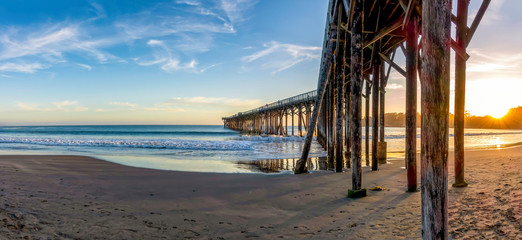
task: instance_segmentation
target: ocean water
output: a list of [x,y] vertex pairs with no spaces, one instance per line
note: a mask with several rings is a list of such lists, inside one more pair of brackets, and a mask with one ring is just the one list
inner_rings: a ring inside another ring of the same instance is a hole
[[[126,165],[157,169],[208,172],[257,172],[259,168],[245,167],[245,162],[261,162],[272,159],[286,159],[286,168],[291,169],[288,159],[295,163],[295,159],[300,157],[304,138],[300,137],[260,136],[241,135],[237,132],[218,126],[170,125],[140,125],[138,126],[26,126],[20,127],[8,126],[0,127],[0,154],[58,154],[90,156]],[[522,130],[466,129],[465,138],[465,144],[467,148],[481,148],[502,147],[517,143],[522,142]],[[404,156],[404,128],[386,128],[386,140],[388,144],[389,157],[399,159]],[[311,148],[310,157],[317,159],[328,154],[314,141]],[[450,150],[453,144],[452,131],[450,128]],[[420,149],[420,130],[418,130],[418,145]],[[280,160],[281,167],[285,163]]]

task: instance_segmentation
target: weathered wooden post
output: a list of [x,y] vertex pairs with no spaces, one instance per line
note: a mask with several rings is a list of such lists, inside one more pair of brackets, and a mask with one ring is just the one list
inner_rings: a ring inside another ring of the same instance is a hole
[[[351,166],[350,158],[351,152],[350,121],[350,109],[351,103],[350,98],[351,100],[350,75],[350,69],[347,64],[350,58],[350,47],[346,46],[344,51],[345,73],[344,91],[345,97],[344,95],[345,103],[345,147],[346,151],[345,154],[348,159],[346,162],[347,168],[350,168]],[[347,45],[347,37],[348,33],[345,31],[345,42]]]
[[288,109],[285,108],[283,111],[285,112],[285,136],[288,136]]
[[[455,180],[454,187],[465,187],[468,185],[464,178],[464,125],[465,103],[466,68],[466,60],[458,54],[455,54],[455,86],[454,131],[454,151],[455,173]],[[458,0],[457,9],[457,15],[456,44],[461,48],[465,50],[468,42],[467,36],[468,32],[467,22],[468,12],[468,6],[469,0]]]
[[365,84],[365,92],[366,90],[365,99],[365,156],[366,166],[370,166],[370,160],[369,153],[370,149],[369,142],[369,121],[370,101],[370,93],[371,95],[369,79],[366,79]]
[[361,197],[366,196],[366,189],[362,189],[361,156],[361,92],[363,78],[362,77],[363,60],[362,49],[362,32],[363,20],[362,16],[363,12],[363,0],[353,0],[353,17],[351,29],[352,36],[351,41],[351,87],[350,92],[351,96],[350,119],[350,132],[352,141],[351,150],[352,180],[352,188],[348,192],[348,197]]
[[407,73],[406,84],[406,97],[405,136],[405,159],[407,171],[407,187],[408,191],[413,192],[417,191],[417,165],[416,156],[417,150],[416,146],[417,136],[416,130],[417,130],[416,124],[417,110],[417,58],[418,48],[417,44],[418,38],[418,24],[416,18],[412,18],[409,22],[407,27],[406,44],[406,69]]
[[313,136],[313,130],[315,127],[321,106],[324,99],[325,89],[328,84],[329,77],[334,45],[336,43],[331,39],[336,39],[337,32],[335,30],[331,30],[331,37],[328,42],[328,46],[325,54],[324,61],[324,66],[321,67],[321,71],[319,75],[318,85],[317,90],[317,96],[316,100],[314,104],[314,110],[312,114],[308,132],[305,139],[303,147],[303,151],[300,159],[296,162],[296,166],[294,169],[294,174],[299,174],[308,172],[306,166]]
[[294,119],[295,111],[294,112],[295,107],[293,105],[291,108],[291,113],[292,119],[291,117],[292,126],[291,133],[292,131],[292,136],[294,136],[294,127],[295,129],[294,125],[295,127],[294,123]]
[[421,93],[422,107],[421,112],[422,116],[421,125],[421,197],[422,239],[448,239],[448,202],[447,195],[448,173],[447,159],[448,155],[449,104],[450,58],[451,28],[451,0],[423,0],[422,5],[422,60]]
[[[375,55],[374,59],[373,66],[372,96],[372,171],[377,171],[378,169],[377,149],[378,145],[378,132],[379,128],[378,123],[379,117],[378,119],[379,113],[379,87],[381,67],[381,62],[379,57]],[[379,41],[374,45],[375,51],[380,51]]]
[[336,79],[335,74],[330,75],[330,80],[331,84],[329,84],[328,91],[328,99],[327,104],[328,102],[327,108],[328,114],[327,118],[328,132],[328,145],[327,149],[328,155],[328,159],[329,167],[333,168],[334,156],[334,142],[335,136],[334,138],[335,130],[335,123],[334,125],[335,120],[334,116],[335,110],[335,103],[334,99],[336,83]]
[[301,138],[303,136],[302,129],[302,106],[300,105],[298,105],[298,134]]
[[[379,135],[379,139],[377,153],[378,160],[379,164],[386,164],[387,154],[387,144],[385,141],[385,90],[387,83],[387,76],[385,76],[384,71],[384,66],[385,65],[381,64],[381,68],[380,89],[380,95],[379,99],[380,107],[379,106],[380,112],[379,116],[380,120]],[[393,58],[392,56],[392,60],[393,62]]]
[[344,37],[344,32],[340,26],[342,21],[343,11],[342,5],[339,5],[338,19],[337,24],[337,29],[338,33],[337,38],[336,54],[335,65],[335,74],[336,92],[335,96],[336,100],[336,125],[335,134],[336,138],[335,143],[335,172],[342,172],[344,158],[342,153],[343,151],[343,100],[344,93],[343,91],[344,79],[344,41],[342,41]]

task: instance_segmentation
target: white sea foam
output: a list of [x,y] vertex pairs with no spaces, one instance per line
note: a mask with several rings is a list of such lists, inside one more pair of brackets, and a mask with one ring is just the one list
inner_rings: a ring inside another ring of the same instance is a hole
[[56,138],[28,138],[6,137],[0,137],[0,143],[11,143],[30,144],[50,146],[68,146],[91,147],[114,147],[137,148],[164,149],[176,149],[199,150],[247,150],[251,149],[251,142],[245,141],[216,141],[194,140],[139,140],[117,139],[78,139]]

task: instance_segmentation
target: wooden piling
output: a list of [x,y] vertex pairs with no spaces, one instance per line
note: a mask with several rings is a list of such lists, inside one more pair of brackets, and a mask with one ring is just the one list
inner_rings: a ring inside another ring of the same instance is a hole
[[353,0],[353,10],[351,31],[352,35],[351,42],[351,87],[350,92],[351,96],[350,119],[351,149],[352,181],[352,189],[348,192],[349,197],[354,196],[366,196],[366,191],[361,189],[362,184],[361,163],[361,94],[363,77],[362,76],[363,65],[362,44],[362,18],[363,4],[362,0]]
[[[464,125],[465,103],[466,68],[466,60],[458,54],[455,54],[455,85],[454,130],[454,152],[455,174],[455,180],[454,187],[464,187],[468,185],[464,178]],[[466,49],[468,38],[467,40],[468,29],[467,25],[468,9],[468,4],[469,0],[458,0],[457,9],[457,28],[456,36],[457,34],[456,42],[462,49]]]
[[[381,63],[380,58],[376,57],[374,58],[373,67],[372,96],[372,171],[377,171],[378,169],[377,149],[378,145],[378,132],[379,128],[378,123],[379,117],[378,119],[379,113],[379,87],[381,67]],[[375,51],[380,51],[379,41],[374,45]]]
[[405,160],[407,171],[407,189],[411,192],[417,191],[417,165],[416,156],[417,150],[416,146],[417,138],[417,128],[416,124],[417,106],[417,56],[418,48],[417,44],[418,38],[418,24],[416,20],[412,19],[407,26],[406,49],[406,69],[407,73],[406,84],[406,94],[405,139]]
[[329,166],[333,168],[334,156],[335,123],[335,96],[336,78],[335,74],[332,74],[330,80],[332,84],[329,84],[328,97],[328,106],[327,104],[328,112],[327,120],[328,124],[328,149],[327,147],[328,154],[328,158]]
[[344,93],[343,89],[344,81],[344,41],[340,41],[344,38],[344,33],[340,27],[343,14],[342,4],[340,4],[338,16],[337,29],[338,30],[336,51],[335,68],[335,75],[336,91],[335,95],[336,109],[336,120],[335,137],[336,135],[335,144],[335,172],[342,172],[344,159],[343,154],[343,99]]
[[331,39],[336,39],[337,35],[337,31],[332,28],[330,37],[327,46],[326,53],[324,57],[324,66],[321,67],[321,70],[319,75],[317,91],[317,97],[314,103],[314,110],[312,114],[311,119],[306,137],[304,142],[302,154],[300,158],[296,163],[296,166],[293,173],[297,174],[304,173],[308,172],[306,166],[313,136],[313,131],[316,125],[320,109],[324,98],[325,90],[326,86],[328,85],[328,81],[330,73],[331,62],[333,57],[333,51],[335,42]]
[[371,95],[370,89],[370,85],[369,80],[365,80],[365,92],[366,90],[365,99],[365,158],[366,166],[370,166],[370,162],[369,153],[370,149],[369,142],[369,121],[370,115],[369,117],[370,103],[370,93]]
[[303,136],[302,127],[302,109],[301,105],[298,105],[298,134],[301,138]]
[[291,108],[291,114],[292,118],[291,116],[292,127],[291,131],[293,137],[294,135],[294,130],[295,126],[294,124],[294,120],[295,110],[294,112],[295,107],[293,105]]
[[451,25],[451,0],[423,0],[422,5],[422,62],[421,91],[422,105],[421,114],[422,118],[421,123],[421,198],[422,239],[448,239],[448,200],[447,195],[448,173],[447,159],[448,155],[449,102],[450,60]]

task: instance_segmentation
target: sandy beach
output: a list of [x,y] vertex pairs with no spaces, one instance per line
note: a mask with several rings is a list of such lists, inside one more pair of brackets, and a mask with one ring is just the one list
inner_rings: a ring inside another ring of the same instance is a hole
[[[0,205],[0,239],[243,239],[247,238],[272,239],[420,239],[420,192],[406,193],[406,173],[402,167],[405,161],[391,161],[375,173],[369,168],[363,168],[363,186],[369,188],[376,185],[386,187],[386,191],[369,191],[369,196],[361,199],[347,199],[346,194],[351,185],[349,172],[337,173],[323,171],[303,175],[281,174],[233,174],[197,173],[154,170],[124,166],[87,157],[73,156],[0,156]],[[522,161],[522,146],[504,149],[466,151],[466,179],[470,185],[466,188],[449,188],[449,215],[450,235],[455,239],[520,239],[522,235],[522,177],[520,165]],[[453,158],[450,152],[449,167],[450,185],[453,181]]]

